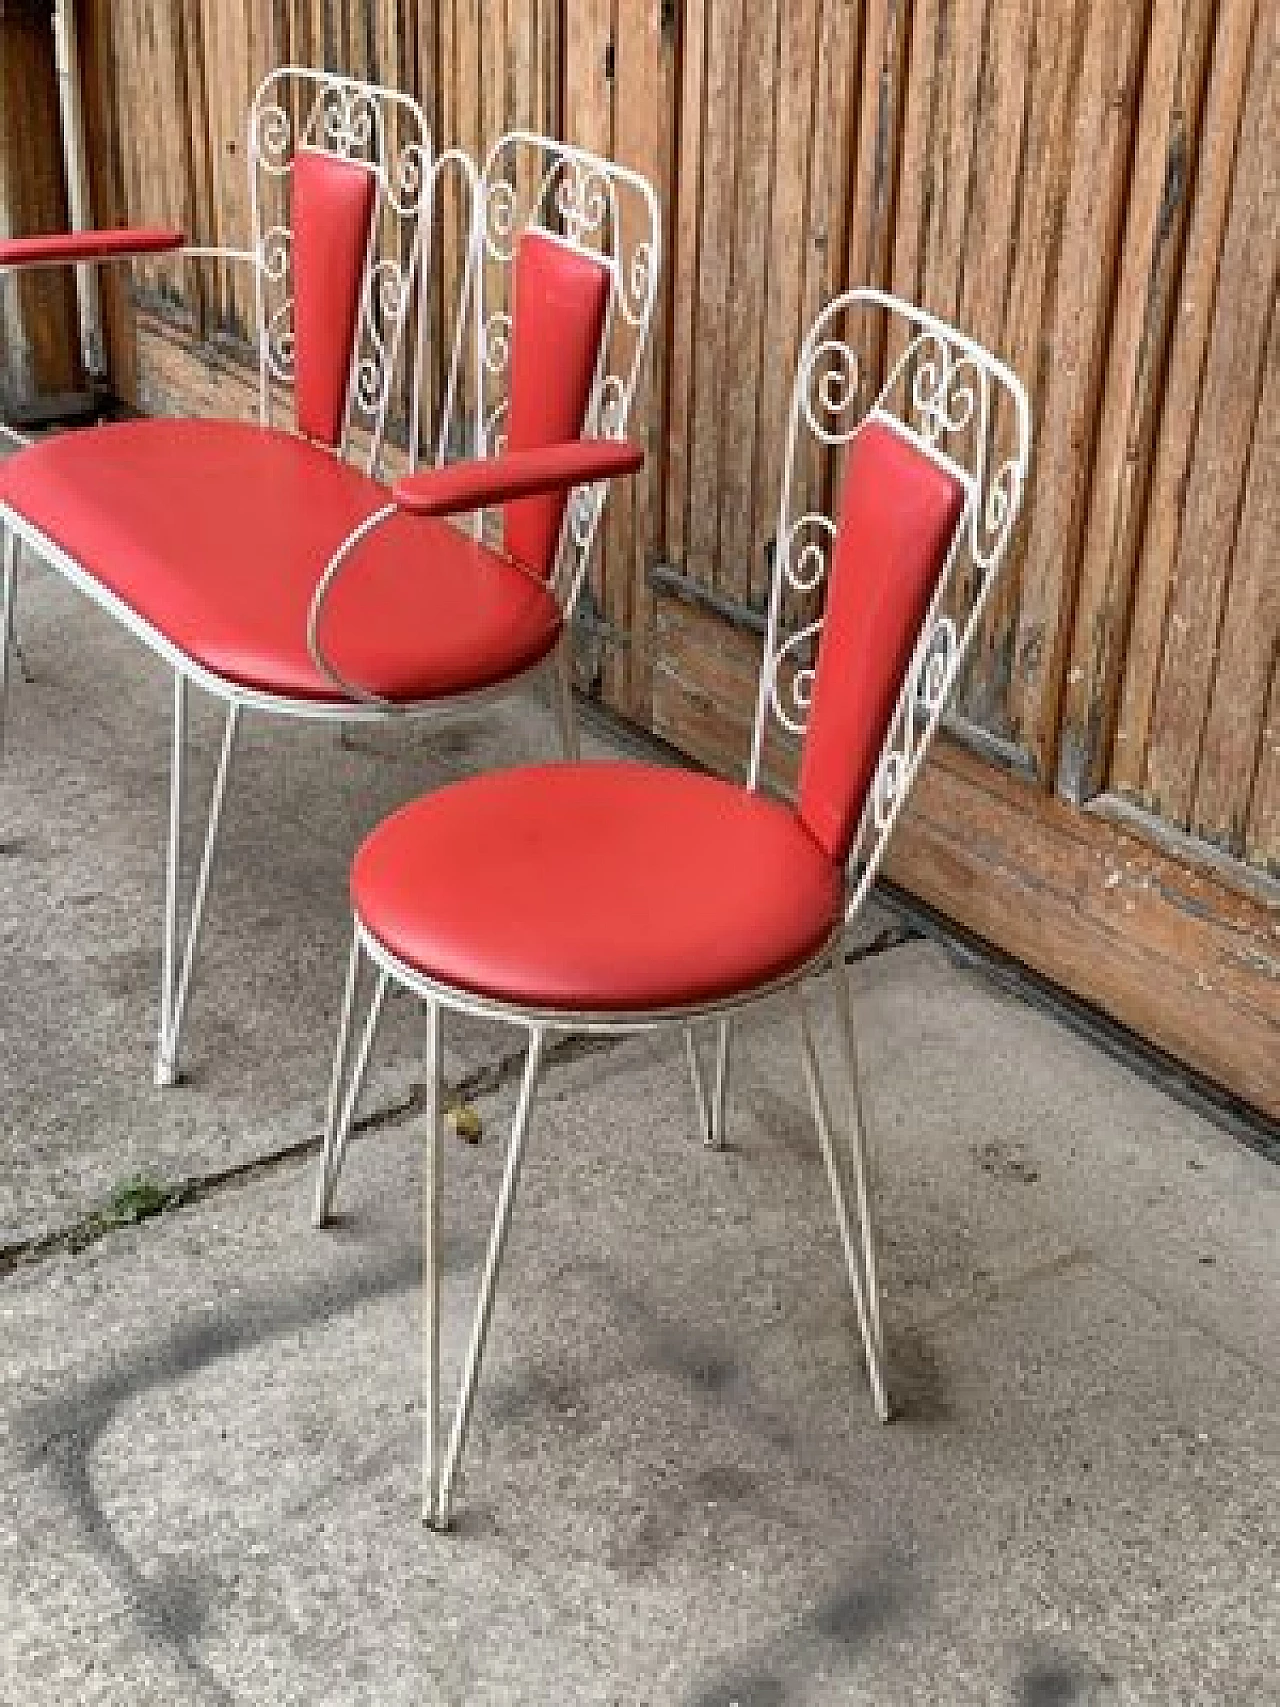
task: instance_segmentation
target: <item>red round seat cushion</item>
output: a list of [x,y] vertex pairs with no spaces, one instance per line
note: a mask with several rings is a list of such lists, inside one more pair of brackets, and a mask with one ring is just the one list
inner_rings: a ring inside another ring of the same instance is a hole
[[529,767],[479,776],[421,798],[390,817],[363,842],[353,866],[352,893],[357,916],[368,932],[398,960],[436,983],[522,1008],[617,1013],[692,1007],[746,993],[804,965],[821,950],[843,918],[844,877],[788,807],[702,774],[633,763],[607,762]]

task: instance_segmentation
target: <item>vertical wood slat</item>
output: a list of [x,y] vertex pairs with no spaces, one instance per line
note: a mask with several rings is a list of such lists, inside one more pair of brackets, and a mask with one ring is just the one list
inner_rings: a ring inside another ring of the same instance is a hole
[[1273,661],[1272,677],[1246,842],[1246,854],[1249,860],[1269,871],[1271,876],[1280,879],[1280,657]]
[[[447,314],[441,267],[444,207],[436,203],[431,229],[424,231],[418,302],[414,324],[405,333],[416,332],[416,319],[425,316],[424,337],[428,353],[426,370],[422,379],[422,399],[417,453],[429,462],[441,423],[442,395],[446,359],[444,347],[445,330],[451,323]],[[451,32],[452,8],[448,0],[436,5],[418,5],[416,39],[409,51],[414,64],[416,96],[427,119],[433,151],[445,147],[442,117],[445,94],[443,70],[446,42]]]
[[[438,256],[440,311],[437,323],[440,343],[437,367],[443,385],[451,338],[461,311],[462,249],[465,218],[465,198],[455,172],[450,172],[445,180],[432,235],[433,252]],[[437,95],[432,116],[438,135],[438,146],[461,146],[459,105],[458,36],[457,0],[442,0],[437,9]],[[459,396],[458,405],[465,407],[465,396]]]
[[[193,244],[211,241],[214,201],[213,172],[209,143],[208,58],[204,35],[204,16],[200,0],[185,0],[180,13],[182,61],[180,85],[183,95],[185,185],[183,200],[183,228]],[[218,283],[205,264],[186,267],[174,282],[188,297],[192,315],[194,336],[205,338],[208,330],[208,302]]]
[[[1029,174],[1052,158],[1043,130],[1034,134],[1033,124],[1063,91],[1071,63],[1069,26],[1056,32],[1058,52],[1047,56],[1050,78],[1041,82],[1038,53],[1033,57],[1036,22],[1034,6],[1001,10],[988,20],[974,151],[966,253],[958,323],[980,342],[1004,354],[1029,381],[1044,307],[1044,283],[1051,265],[1052,245],[1026,228],[1027,216],[1037,205],[1027,198]],[[959,708],[973,723],[1006,736],[1012,629],[1017,607],[1016,558],[1003,569],[959,689]],[[1016,424],[1007,401],[998,398],[991,435],[993,456],[999,461],[1014,453]],[[1015,355],[1008,345],[1010,307],[1016,285],[1021,286],[1020,305],[1031,313],[1021,329],[1021,347]]]
[[[79,0],[77,11],[89,201],[93,222],[107,227],[127,223],[128,201],[116,93],[119,83],[111,16],[111,0]],[[137,341],[131,302],[131,280],[125,268],[103,268],[99,281],[107,371],[118,394],[131,404],[137,401]]]
[[[906,85],[910,0],[867,0],[864,22],[861,82],[845,271],[847,284],[887,288],[890,283],[899,150]],[[878,388],[883,372],[884,350],[877,345],[862,351],[872,385]],[[883,321],[874,321],[875,337],[883,331]]]
[[[250,225],[246,117],[256,79],[251,77],[249,62],[249,18],[244,0],[202,0],[205,51],[208,65],[218,69],[209,82],[208,139],[209,171],[212,189],[212,227],[206,240],[224,247],[245,248],[250,240]],[[228,264],[219,269],[217,309],[207,330],[247,342],[252,336],[255,313],[254,284],[246,268]]]
[[1247,80],[1255,11],[1254,0],[1242,0],[1241,4],[1219,8],[1211,61],[1185,258],[1182,271],[1144,529],[1139,554],[1122,689],[1111,758],[1110,784],[1127,795],[1141,796],[1149,736],[1156,701],[1171,576],[1182,528],[1182,499],[1191,470],[1200,393],[1219,278],[1219,262],[1229,203],[1232,169]]
[[1167,350],[1178,285],[1189,200],[1188,169],[1196,154],[1200,111],[1215,9],[1211,0],[1156,0],[1134,150],[1134,163],[1083,549],[1060,739],[1058,788],[1077,804],[1104,786],[1113,718],[1118,697],[1133,584],[1160,411]]
[[1052,355],[1036,454],[1040,473],[1029,512],[1010,706],[1013,732],[1028,748],[1038,773],[1045,777],[1055,757],[1058,703],[1063,678],[1074,587],[1074,570],[1083,520],[1124,200],[1146,20],[1146,0],[1116,0],[1116,5],[1090,7],[1071,150],[1072,167],[1064,215],[1062,246],[1071,263],[1059,269],[1052,333]]
[[[615,44],[613,0],[580,0],[565,11],[564,92],[564,135],[566,140],[608,158],[613,149]],[[617,544],[610,536],[615,514],[612,501],[606,511],[606,527],[593,556],[587,593],[596,613],[607,614],[612,569],[610,548]],[[614,647],[608,647],[603,659],[604,680],[589,686],[602,688],[614,704],[620,700],[626,670]]]
[[[647,354],[633,404],[628,434],[645,449],[647,463],[635,479],[615,486],[607,510],[607,559],[604,582],[606,618],[625,643],[613,646],[605,684],[612,687],[615,704],[628,715],[648,723],[652,708],[652,635],[654,611],[647,573],[662,551],[665,510],[663,453],[668,423],[666,375],[663,361],[671,297],[668,271],[675,168],[673,138],[665,117],[676,101],[677,30],[660,0],[617,0],[615,46],[615,87],[628,91],[626,100],[615,100],[613,151],[618,162],[640,172],[653,184],[659,203],[659,240],[665,257]],[[641,233],[632,223],[641,210],[629,200],[622,233],[624,257],[632,253]],[[634,349],[634,338],[627,338],[627,355]]]
[[979,83],[975,90],[976,111],[961,293],[956,308],[957,320],[972,337],[994,348],[1001,345],[1011,282],[1019,209],[1020,172],[1027,121],[1033,21],[1033,7],[994,8],[988,12]]
[[489,0],[480,9],[479,65],[480,69],[479,91],[478,152],[490,145],[506,127],[503,121],[508,108],[507,65],[507,5]]
[[938,121],[927,160],[929,214],[923,271],[917,300],[950,322],[958,317],[960,289],[966,254],[965,236],[973,184],[973,168],[979,88],[988,17],[985,0],[954,0],[940,11],[939,54],[940,91]]
[[818,37],[819,0],[789,0],[782,6],[774,134],[774,185],[769,215],[758,404],[755,426],[753,517],[753,539],[776,544],[786,422],[803,329],[801,316],[802,271],[799,262],[806,244],[806,216],[812,152],[816,145],[812,120]]
[[[51,6],[25,0],[0,6],[0,236],[22,236],[65,229],[68,215],[61,145]],[[61,270],[20,275],[0,283],[0,397],[15,405],[32,404],[40,397],[74,390],[80,381],[79,328],[74,283],[70,272]]]
[[719,587],[741,603],[761,605],[766,594],[762,542],[756,535],[753,481],[756,470],[756,425],[764,320],[767,247],[774,174],[776,57],[779,21],[779,0],[758,0],[743,8],[740,36],[731,238],[724,258],[729,270],[723,370],[715,401],[719,417],[719,532],[716,550]]
[[[482,0],[455,0],[454,13],[455,37],[455,72],[457,83],[457,96],[454,108],[457,145],[468,152],[474,161],[481,162],[490,141],[483,134],[481,111],[481,91],[483,72],[481,61],[482,41],[481,26]],[[464,363],[464,394],[466,414],[470,415],[483,406],[483,400],[474,396],[475,382],[471,362]],[[465,245],[466,237],[464,225],[460,222],[454,226],[456,244]],[[458,277],[461,282],[463,249],[459,248]]]
[[1269,324],[1274,308],[1280,240],[1280,190],[1275,165],[1280,156],[1280,13],[1273,4],[1259,11],[1233,177],[1230,211],[1222,248],[1219,287],[1198,415],[1195,450],[1186,492],[1181,538],[1171,588],[1162,671],[1147,761],[1146,792],[1161,814],[1186,827],[1191,820],[1201,745],[1219,650],[1221,620],[1231,572],[1232,550],[1245,484],[1248,452],[1262,386]]
[[679,175],[672,218],[673,242],[666,266],[670,276],[669,364],[670,425],[665,450],[667,470],[666,527],[666,556],[683,567],[688,557],[692,418],[695,394],[699,253],[703,160],[701,142],[710,0],[686,0],[680,44],[681,78],[677,110]]
[[[856,112],[861,51],[861,8],[843,0],[823,0],[819,26],[819,49],[813,121],[816,140],[809,186],[808,239],[797,261],[803,270],[803,322],[810,326],[825,303],[844,286],[849,233],[852,136]],[[813,444],[799,475],[801,492],[807,490],[810,507],[822,507],[830,502],[829,492],[834,473],[832,459]]]
[[[1192,826],[1196,833],[1238,857],[1245,855],[1251,803],[1262,758],[1268,698],[1280,649],[1280,575],[1277,571],[1277,552],[1280,539],[1280,318],[1273,306],[1268,351],[1232,559],[1230,584],[1217,651],[1217,668],[1201,753]],[[1262,846],[1263,854],[1280,860],[1280,846]]]
[[742,0],[709,0],[700,150],[702,179],[700,197],[698,268],[696,277],[697,333],[693,353],[693,376],[690,423],[690,493],[686,569],[709,585],[733,584],[732,571],[718,559],[723,433],[726,412],[722,390],[730,343],[729,300],[735,178]]
[[[900,149],[899,182],[891,265],[892,290],[910,301],[919,300],[921,256],[926,219],[927,162],[937,97],[936,22],[940,0],[915,0],[912,10],[910,47]],[[896,328],[890,335],[887,361],[894,361],[903,346],[903,336]]]

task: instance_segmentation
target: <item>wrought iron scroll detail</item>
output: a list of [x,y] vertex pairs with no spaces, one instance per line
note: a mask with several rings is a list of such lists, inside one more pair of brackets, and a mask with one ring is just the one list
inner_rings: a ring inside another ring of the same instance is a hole
[[[570,145],[519,132],[500,140],[487,161],[479,198],[478,377],[482,393],[482,445],[489,451],[500,451],[505,441],[512,328],[509,300],[484,306],[486,271],[510,273],[522,235],[535,230],[600,263],[611,281],[604,344],[586,426],[595,437],[621,438],[625,433],[648,340],[658,288],[659,228],[657,207],[650,187],[633,173]],[[582,581],[605,500],[605,484],[575,488],[568,502],[561,596],[570,605]]]
[[[910,663],[866,806],[855,858],[873,875],[890,829],[956,682],[1017,518],[1030,445],[1025,393],[1008,370],[960,334],[923,312],[875,291],[855,290],[838,299],[818,318],[806,342],[796,379],[780,516],[765,665],[753,751],[752,776],[759,774],[765,718],[772,717],[791,736],[803,737],[812,707],[823,590],[830,574],[837,533],[835,518],[801,500],[815,456],[847,446],[869,420],[881,420],[954,476],[965,493],[964,505],[955,537]],[[842,329],[854,310],[883,314],[905,335],[876,396],[866,396],[864,362]],[[997,440],[1007,441],[1012,422],[1014,445],[1010,453],[996,455]]]
[[429,210],[433,181],[432,151],[420,108],[406,96],[334,74],[286,66],[269,74],[260,86],[249,117],[249,145],[258,287],[260,356],[265,380],[290,384],[295,374],[291,242],[289,225],[275,216],[299,151],[314,150],[363,167],[373,175],[376,187],[369,260],[363,283],[350,386],[350,411],[372,435],[371,467],[376,462],[417,277],[421,248],[421,221]]

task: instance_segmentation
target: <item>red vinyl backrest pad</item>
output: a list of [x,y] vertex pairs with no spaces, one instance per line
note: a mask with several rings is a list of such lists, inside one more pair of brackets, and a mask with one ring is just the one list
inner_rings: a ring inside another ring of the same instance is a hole
[[[575,440],[581,435],[598,362],[610,289],[610,275],[602,262],[540,233],[526,232],[520,239],[514,270],[507,448],[514,452]],[[508,554],[545,579],[553,571],[568,492],[557,493],[509,502],[505,507],[504,542]]]
[[299,149],[294,156],[292,175],[292,276],[293,280],[295,409],[298,430],[312,440],[337,447],[342,436],[376,195],[376,178],[369,166],[310,149]]
[[799,778],[799,816],[831,858],[843,863],[852,844],[908,668],[962,512],[965,494],[960,482],[890,428],[874,420],[861,429],[850,446],[843,479],[826,604]]

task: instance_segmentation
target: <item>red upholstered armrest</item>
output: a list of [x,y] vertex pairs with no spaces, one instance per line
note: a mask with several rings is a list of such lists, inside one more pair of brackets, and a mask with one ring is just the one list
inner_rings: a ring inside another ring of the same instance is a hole
[[63,265],[131,258],[138,255],[170,252],[182,248],[186,240],[184,234],[173,229],[145,227],[85,231],[18,238],[0,239],[0,269]]
[[442,515],[462,513],[517,499],[633,473],[643,465],[644,452],[626,441],[581,439],[534,449],[506,452],[491,458],[457,463],[404,477],[393,486],[393,500],[402,510],[423,515]]

